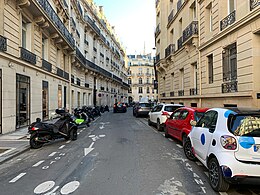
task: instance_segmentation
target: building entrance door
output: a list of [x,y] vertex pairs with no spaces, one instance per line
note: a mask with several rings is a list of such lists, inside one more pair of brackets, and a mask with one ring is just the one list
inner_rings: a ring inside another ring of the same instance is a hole
[[30,78],[26,76],[18,74],[16,76],[16,98],[16,128],[24,127],[25,126],[29,125],[30,121]]

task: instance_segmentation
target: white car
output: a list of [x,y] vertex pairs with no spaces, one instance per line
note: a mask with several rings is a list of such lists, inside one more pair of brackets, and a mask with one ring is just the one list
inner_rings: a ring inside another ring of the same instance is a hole
[[260,182],[260,110],[236,108],[214,108],[208,110],[196,124],[195,120],[190,122],[194,126],[191,132],[189,133],[188,138],[184,144],[184,151],[187,158],[191,160],[196,160],[196,158],[204,164],[208,168],[210,184],[215,191],[227,191],[230,183],[238,183],[248,181],[252,184],[254,183],[259,184]]
[[148,125],[156,124],[157,130],[159,131],[163,130],[165,124],[166,118],[167,120],[167,115],[169,116],[177,109],[184,106],[180,104],[160,104],[156,106],[149,112]]

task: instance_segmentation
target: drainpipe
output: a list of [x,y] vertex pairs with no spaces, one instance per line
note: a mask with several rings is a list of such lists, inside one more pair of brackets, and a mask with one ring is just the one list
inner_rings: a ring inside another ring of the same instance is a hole
[[[201,53],[199,49],[198,50],[199,60],[198,64],[199,74],[199,97],[200,95],[199,102],[199,107],[202,107],[202,97],[201,99],[202,93],[202,79],[201,64]],[[199,4],[197,0],[196,2],[196,6],[198,11],[197,15],[198,14],[198,40],[199,43],[198,48],[199,48],[201,44],[200,39],[200,15]]]

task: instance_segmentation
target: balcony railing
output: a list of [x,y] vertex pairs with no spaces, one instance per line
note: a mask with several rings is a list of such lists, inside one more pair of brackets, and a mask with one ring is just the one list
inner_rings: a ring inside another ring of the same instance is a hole
[[4,37],[0,35],[0,51],[7,51],[7,39]]
[[100,35],[100,30],[92,19],[87,15],[85,15],[85,17],[84,17],[86,22],[95,30],[98,35]]
[[174,12],[174,10],[172,10],[169,15],[168,18],[168,24],[173,20]]
[[43,59],[42,60],[42,69],[47,70],[45,71],[51,72],[52,70],[52,64],[47,61]]
[[183,41],[182,38],[184,37],[180,37],[177,41],[178,45],[178,51],[182,46]]
[[88,88],[89,88],[89,84],[87,83],[85,83],[85,87]]
[[238,92],[238,90],[237,81],[230,81],[232,82],[222,83],[222,93],[227,93]]
[[197,88],[191,88],[190,91],[190,95],[197,95]]
[[86,63],[86,59],[83,54],[82,54],[78,48],[76,48],[76,56],[84,66]]
[[113,75],[113,78],[118,81],[121,82],[122,82],[122,79],[118,77],[115,75]]
[[250,0],[250,11],[251,11],[255,8],[260,5],[260,0]]
[[194,35],[197,35],[198,33],[198,23],[197,21],[193,21],[183,32],[183,42],[186,42],[188,39]]
[[223,30],[230,25],[235,22],[236,18],[236,12],[235,10],[232,12],[226,17],[222,20],[220,22],[220,28],[221,32]]
[[57,70],[56,75],[60,76],[60,77],[64,78],[64,71],[61,69],[57,67]]
[[105,42],[103,43],[106,43],[106,39],[104,35],[100,34],[101,39]]
[[76,79],[76,83],[79,87],[81,83],[81,80],[78,78]]
[[178,96],[184,96],[184,90],[178,90]]
[[170,97],[174,97],[175,93],[174,95],[174,91],[172,92],[170,92]]
[[46,13],[51,21],[52,21],[60,32],[65,38],[72,48],[76,47],[75,46],[75,42],[73,37],[69,32],[61,20],[52,7],[48,1],[44,0],[37,0],[37,1]]
[[165,56],[167,59],[167,57],[175,52],[175,44],[170,44],[165,50]]
[[183,2],[183,0],[178,0],[177,5],[177,13],[179,11],[182,6]]
[[36,55],[22,47],[20,47],[20,58],[25,61],[35,65],[36,63]]
[[157,37],[160,33],[161,32],[160,28],[160,24],[158,24],[155,31],[155,37]]

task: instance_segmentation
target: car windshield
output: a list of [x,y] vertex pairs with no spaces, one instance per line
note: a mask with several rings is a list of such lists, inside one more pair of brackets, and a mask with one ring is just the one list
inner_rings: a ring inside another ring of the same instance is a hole
[[165,106],[165,111],[169,112],[173,112],[177,109],[181,107],[179,106]]
[[195,111],[194,116],[195,121],[198,121],[204,114],[204,112],[196,112]]
[[233,134],[237,136],[243,136],[256,137],[260,137],[260,115],[256,116],[248,115],[232,115],[230,119],[230,129]]
[[151,104],[149,103],[140,103],[139,106],[142,107],[151,107]]

